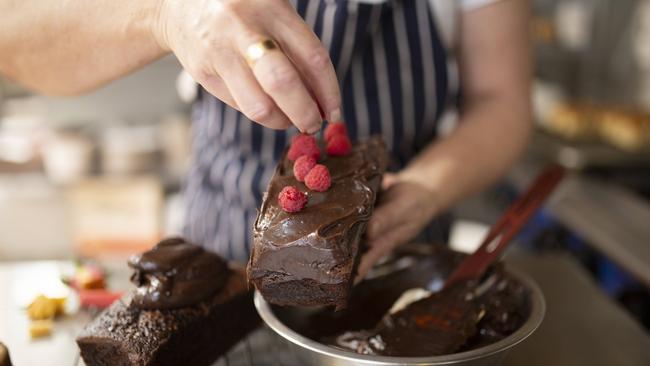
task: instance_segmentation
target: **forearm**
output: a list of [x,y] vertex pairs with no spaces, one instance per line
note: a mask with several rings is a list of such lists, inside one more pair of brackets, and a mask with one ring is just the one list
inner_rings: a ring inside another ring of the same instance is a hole
[[141,0],[135,1],[113,0],[80,1],[68,0],[0,0],[0,73],[28,87],[47,94],[63,95],[79,93],[96,87],[128,73],[162,56],[165,52],[157,43],[151,31],[156,21],[158,0]]
[[502,0],[493,5],[462,14],[461,21],[460,67],[462,88],[466,103],[462,106],[458,128],[447,138],[427,148],[403,173],[410,179],[417,180],[431,190],[436,212],[446,209],[460,199],[485,188],[502,176],[524,148],[531,130],[530,83],[531,66],[528,39],[528,2],[524,0]]
[[416,182],[430,190],[434,211],[438,213],[450,207],[462,198],[482,190],[500,178],[519,156],[526,144],[531,128],[531,124],[528,101],[522,98],[516,101],[494,96],[479,100],[473,105],[468,107],[462,116],[457,129],[448,137],[427,147],[401,174],[407,180]]

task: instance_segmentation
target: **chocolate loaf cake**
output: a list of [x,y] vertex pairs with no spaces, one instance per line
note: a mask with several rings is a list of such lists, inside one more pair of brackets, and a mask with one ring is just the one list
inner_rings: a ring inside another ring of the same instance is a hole
[[285,156],[280,162],[270,182],[254,227],[254,244],[247,270],[248,278],[269,303],[281,305],[328,305],[345,306],[354,277],[359,257],[360,241],[374,207],[377,194],[388,159],[385,144],[379,136],[354,144],[351,152],[344,156],[325,156],[320,163],[327,167],[331,175],[331,186],[326,192],[308,191],[309,200],[305,208],[299,212],[291,213],[284,211],[280,206],[277,199],[279,193],[285,186],[295,186],[302,190],[307,190],[304,184],[296,179],[292,173],[293,163]]
[[0,366],[11,366],[12,364],[10,359],[8,350],[4,344],[0,342]]
[[254,309],[243,271],[232,269],[219,257],[181,239],[168,239],[158,244],[150,251],[130,259],[129,266],[135,270],[131,280],[137,286],[135,290],[112,305],[86,326],[77,339],[83,359],[87,366],[101,365],[210,365],[258,325],[260,321]]

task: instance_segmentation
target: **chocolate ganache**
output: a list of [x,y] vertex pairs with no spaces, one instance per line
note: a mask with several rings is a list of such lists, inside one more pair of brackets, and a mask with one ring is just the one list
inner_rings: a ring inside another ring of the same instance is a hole
[[[383,139],[374,137],[355,144],[351,153],[345,156],[325,156],[321,162],[329,169],[332,185],[326,192],[311,191],[294,177],[292,171],[293,163],[285,157],[279,164],[270,182],[254,227],[254,245],[248,267],[248,278],[269,302],[285,305],[345,304],[359,249],[359,241],[372,212],[383,173],[386,168],[388,157]],[[302,211],[295,213],[284,212],[276,200],[280,191],[287,186],[294,186],[308,194],[308,203]]]
[[134,290],[131,304],[142,309],[167,309],[178,308],[191,305],[209,297],[221,289],[225,284],[229,274],[227,263],[215,254],[208,252],[197,246],[190,244],[179,238],[170,238],[159,243],[152,249],[142,254],[131,257],[128,264],[135,270],[130,280],[138,287]]

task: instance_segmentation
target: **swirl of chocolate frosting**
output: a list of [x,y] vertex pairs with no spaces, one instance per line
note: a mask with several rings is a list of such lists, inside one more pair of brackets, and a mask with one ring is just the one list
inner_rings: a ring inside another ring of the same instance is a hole
[[131,305],[143,309],[168,309],[189,306],[207,298],[221,289],[225,284],[229,271],[227,263],[215,254],[209,252],[180,238],[170,238],[162,241],[149,251],[130,257],[128,265],[135,270],[130,280],[138,287],[134,290]]

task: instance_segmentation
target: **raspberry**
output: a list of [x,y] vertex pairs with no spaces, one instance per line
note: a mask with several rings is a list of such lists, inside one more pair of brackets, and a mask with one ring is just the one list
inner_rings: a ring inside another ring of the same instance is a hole
[[298,181],[303,182],[305,177],[308,173],[316,164],[316,159],[312,156],[308,155],[304,155],[295,160],[293,168],[294,176]]
[[321,164],[316,164],[309,172],[305,177],[305,185],[310,189],[315,191],[324,192],[330,187],[331,183],[331,179],[329,171],[327,167]]
[[320,157],[320,151],[317,143],[315,137],[310,135],[305,134],[301,134],[294,137],[288,152],[287,156],[289,160],[294,161],[301,156],[306,155],[313,156],[317,161]]
[[306,204],[308,199],[306,194],[297,189],[295,186],[286,186],[281,191],[278,196],[278,201],[283,210],[291,213],[298,212],[302,210]]
[[327,143],[326,147],[326,151],[328,155],[337,156],[342,156],[346,155],[350,153],[352,149],[352,145],[350,139],[345,135],[333,135]]
[[324,132],[324,137],[326,141],[329,141],[333,136],[338,135],[346,135],[347,137],[347,128],[345,124],[341,122],[338,122],[334,123],[330,123],[326,128]]

